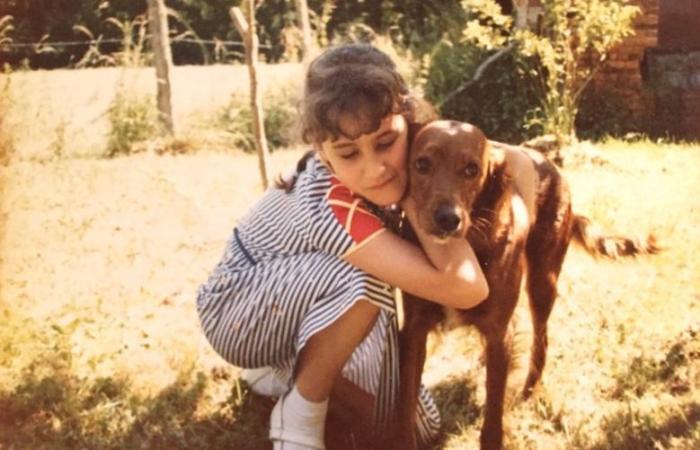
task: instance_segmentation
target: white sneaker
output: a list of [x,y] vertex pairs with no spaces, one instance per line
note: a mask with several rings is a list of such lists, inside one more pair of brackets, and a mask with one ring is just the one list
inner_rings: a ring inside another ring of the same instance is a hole
[[259,395],[271,397],[280,397],[289,391],[288,383],[281,377],[278,374],[273,368],[268,366],[254,369],[243,369],[240,374],[240,379],[245,381],[253,392]]
[[324,427],[327,408],[327,401],[322,403],[314,403],[306,401],[295,389],[280,397],[271,412],[269,437],[273,442],[273,450],[325,450],[324,437]]

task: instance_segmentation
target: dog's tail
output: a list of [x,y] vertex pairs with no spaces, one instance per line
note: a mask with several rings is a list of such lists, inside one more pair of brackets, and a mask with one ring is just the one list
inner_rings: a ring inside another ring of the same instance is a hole
[[590,254],[594,256],[604,256],[614,259],[624,256],[633,256],[641,254],[657,254],[661,249],[654,235],[650,234],[644,237],[608,236],[596,229],[590,219],[582,215],[574,214],[573,239],[577,242]]

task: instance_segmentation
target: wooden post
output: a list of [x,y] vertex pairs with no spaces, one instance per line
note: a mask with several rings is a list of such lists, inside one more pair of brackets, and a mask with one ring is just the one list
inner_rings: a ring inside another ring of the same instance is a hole
[[257,71],[258,49],[258,41],[255,26],[255,0],[246,0],[246,6],[247,20],[239,7],[232,7],[229,12],[233,22],[243,39],[245,50],[245,56],[248,67],[250,83],[250,98],[253,121],[254,134],[258,155],[260,172],[262,181],[263,189],[267,189],[268,185],[268,179],[267,170],[269,158],[269,153],[264,126],[264,115],[260,93],[258,88]]
[[298,20],[302,33],[302,60],[305,66],[307,66],[313,56],[313,51],[314,47],[312,43],[312,39],[307,0],[295,0],[295,6]]
[[151,44],[153,52],[157,84],[157,103],[159,114],[159,119],[165,130],[172,136],[174,136],[176,127],[173,116],[170,74],[172,70],[172,57],[168,32],[167,13],[164,0],[148,0],[149,21],[151,38]]

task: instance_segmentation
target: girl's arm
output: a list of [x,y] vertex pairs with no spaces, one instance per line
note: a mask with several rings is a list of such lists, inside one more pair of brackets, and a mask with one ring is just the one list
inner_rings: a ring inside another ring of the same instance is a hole
[[465,238],[448,238],[446,243],[440,244],[416,226],[414,210],[407,204],[406,212],[421,243],[422,248],[411,243],[390,232],[383,232],[344,257],[346,261],[380,279],[409,293],[443,305],[461,309],[467,309],[475,306],[487,298],[489,290],[487,282],[471,246]]

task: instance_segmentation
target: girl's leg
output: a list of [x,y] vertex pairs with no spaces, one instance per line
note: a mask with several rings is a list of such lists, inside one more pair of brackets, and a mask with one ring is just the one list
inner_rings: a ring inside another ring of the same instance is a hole
[[299,355],[295,372],[295,384],[291,392],[280,398],[272,413],[270,436],[275,442],[274,448],[288,450],[323,448],[323,430],[329,397],[337,380],[342,380],[341,371],[352,354],[370,332],[375,324],[379,311],[378,307],[366,301],[361,301],[356,303],[345,313],[327,327],[309,338]]
[[309,401],[318,402],[327,400],[344,366],[354,351],[373,328],[379,312],[379,308],[367,301],[359,301],[337,320],[332,324],[310,338],[300,353],[297,363],[295,378],[296,385],[301,395]]

